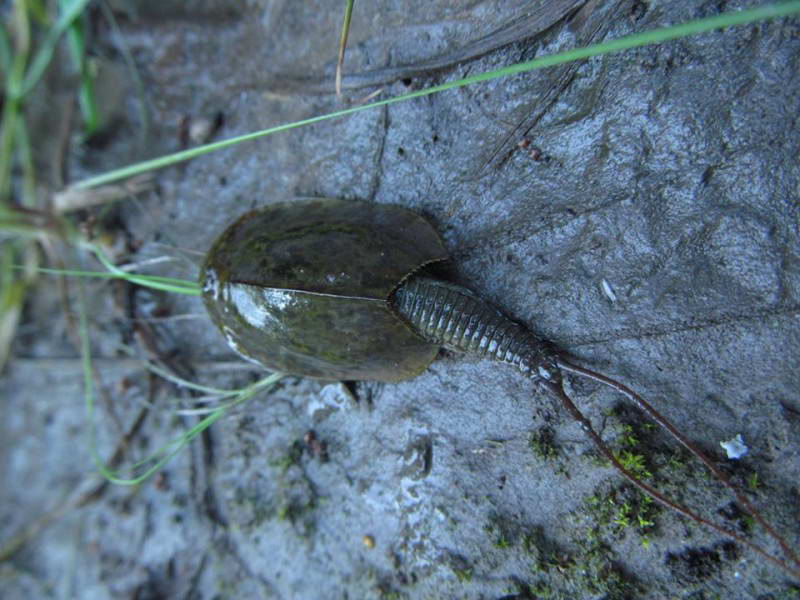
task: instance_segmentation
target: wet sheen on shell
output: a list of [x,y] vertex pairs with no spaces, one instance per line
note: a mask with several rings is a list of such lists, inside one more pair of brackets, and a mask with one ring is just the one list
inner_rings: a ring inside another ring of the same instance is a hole
[[204,302],[212,319],[235,351],[269,369],[316,378],[393,381],[411,378],[423,372],[436,356],[439,346],[422,339],[390,306],[389,296],[404,279],[427,264],[447,259],[447,253],[437,232],[424,218],[402,207],[331,199],[313,199],[274,204],[243,215],[217,238],[207,256],[200,276]]

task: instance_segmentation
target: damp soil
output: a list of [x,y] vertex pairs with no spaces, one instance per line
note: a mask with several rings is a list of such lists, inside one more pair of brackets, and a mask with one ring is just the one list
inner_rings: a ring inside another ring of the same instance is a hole
[[[800,459],[800,135],[800,22],[781,18],[473,85],[241,144],[159,172],[148,190],[113,205],[79,212],[120,260],[174,259],[146,269],[195,279],[205,250],[226,224],[249,209],[296,197],[325,196],[407,206],[427,216],[442,234],[452,257],[447,273],[558,345],[576,361],[618,378],[639,390],[727,470],[791,544],[798,547]],[[43,279],[28,301],[9,369],[0,384],[7,412],[0,425],[0,587],[3,598],[386,598],[787,598],[799,593],[798,582],[751,551],[642,501],[597,455],[579,428],[560,407],[510,368],[445,353],[414,380],[392,385],[289,379],[223,418],[149,482],[132,488],[101,483],[89,452],[80,358],[69,337],[57,284]],[[115,1],[110,3],[118,29],[97,13],[92,49],[102,77],[107,126],[99,137],[79,145],[77,128],[63,169],[68,182],[182,148],[340,109],[375,93],[388,97],[559,51],[759,4],[747,1],[554,1],[518,8],[511,2],[380,1],[355,5],[341,100],[332,90],[342,3],[279,0]],[[235,355],[206,318],[200,300],[90,282],[87,294],[98,383],[98,448],[106,460],[120,447],[123,464],[141,458],[198,419],[171,412],[178,390],[149,376],[142,363],[155,352],[186,376],[216,388],[244,384],[264,374]],[[778,550],[700,466],[610,391],[572,380],[567,390],[616,449],[639,459],[655,485],[725,526]],[[31,108],[42,146],[68,94],[63,81],[47,88],[54,101]],[[740,433],[749,451],[732,461],[718,444]]]

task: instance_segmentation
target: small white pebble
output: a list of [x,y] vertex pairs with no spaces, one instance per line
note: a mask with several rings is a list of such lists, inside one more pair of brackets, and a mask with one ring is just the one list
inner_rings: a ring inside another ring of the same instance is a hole
[[215,129],[215,123],[213,119],[206,117],[200,117],[192,120],[189,129],[189,139],[195,144],[202,144],[209,141]]
[[729,459],[738,459],[747,454],[749,449],[745,444],[741,434],[737,434],[735,437],[727,441],[721,441],[720,444],[725,450]]
[[611,302],[614,302],[618,299],[613,289],[605,278],[601,280],[601,287],[603,292],[606,296]]

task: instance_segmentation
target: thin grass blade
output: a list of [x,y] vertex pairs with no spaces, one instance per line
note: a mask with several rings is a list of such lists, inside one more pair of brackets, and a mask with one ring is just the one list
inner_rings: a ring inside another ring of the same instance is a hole
[[9,73],[12,63],[12,55],[11,46],[6,28],[4,23],[0,23],[0,69],[4,73]]
[[133,274],[124,272],[110,272],[88,271],[45,268],[38,268],[40,273],[77,277],[101,279],[123,279],[142,286],[185,295],[200,295],[201,291],[197,283],[192,281],[175,278],[149,275]]
[[615,40],[538,58],[499,69],[394,97],[309,118],[234,137],[131,165],[80,181],[73,186],[79,189],[92,187],[168,166],[228,147],[299,127],[353,114],[361,111],[388,105],[498,78],[652,44],[661,43],[671,40],[727,27],[787,16],[800,12],[800,0],[765,6],[750,10],[729,13],[684,24],[628,36]]
[[[90,136],[100,127],[100,117],[95,98],[94,87],[94,77],[90,69],[86,53],[85,30],[85,19],[82,14],[70,24],[67,34],[68,45],[73,64],[80,75],[81,83],[78,92],[79,104],[84,121],[85,136]],[[60,5],[63,11],[68,8],[71,0],[61,0]]]
[[136,485],[143,482],[162,468],[173,458],[189,443],[233,408],[252,398],[258,392],[275,384],[283,375],[279,373],[275,373],[243,389],[236,399],[222,406],[215,409],[202,420],[179,437],[169,442],[148,457],[136,463],[130,467],[133,471],[151,462],[156,461],[140,475],[131,477],[125,477],[121,475],[121,470],[112,470],[100,460],[99,464],[96,457],[95,461],[101,474],[113,483],[120,485]]
[[62,9],[57,20],[48,32],[44,41],[35,56],[25,76],[20,89],[14,91],[15,98],[26,96],[39,81],[50,63],[59,39],[72,24],[83,12],[89,0],[66,0],[62,5]]

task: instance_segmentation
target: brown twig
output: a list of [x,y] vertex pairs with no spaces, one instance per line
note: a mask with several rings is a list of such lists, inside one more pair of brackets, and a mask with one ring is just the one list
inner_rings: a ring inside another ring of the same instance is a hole
[[348,39],[353,5],[355,0],[346,0],[346,5],[339,45],[337,65],[336,69],[335,88],[337,97],[341,99],[342,95],[342,77],[346,48]]

